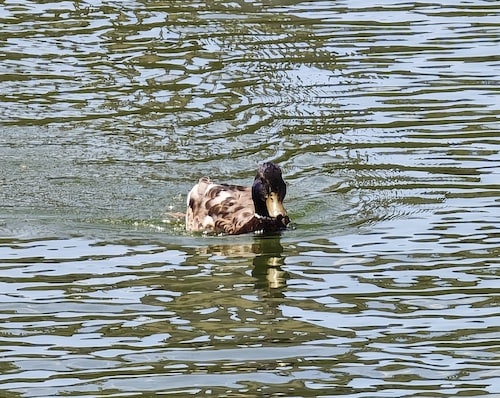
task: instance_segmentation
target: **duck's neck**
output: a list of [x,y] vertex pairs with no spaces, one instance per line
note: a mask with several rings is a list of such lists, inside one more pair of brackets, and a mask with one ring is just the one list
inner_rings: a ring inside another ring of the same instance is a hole
[[288,216],[284,217],[280,215],[278,217],[262,216],[256,213],[255,213],[253,218],[254,222],[254,228],[253,226],[254,231],[270,232],[274,232],[286,229],[288,224],[290,223]]
[[255,213],[254,215],[255,219],[259,220],[259,222],[270,222],[274,219],[268,215],[264,216],[265,215],[261,215],[256,212]]
[[267,207],[265,202],[253,198],[254,200],[253,199],[255,210],[255,216],[258,218],[263,218],[270,217],[269,214]]

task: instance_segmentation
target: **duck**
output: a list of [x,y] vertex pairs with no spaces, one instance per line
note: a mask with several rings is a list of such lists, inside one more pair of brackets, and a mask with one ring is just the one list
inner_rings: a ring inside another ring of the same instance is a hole
[[283,179],[281,168],[271,162],[267,162],[260,165],[251,187],[214,182],[208,177],[202,177],[187,195],[186,228],[187,232],[202,232],[208,234],[221,234],[236,235],[248,233],[262,234],[269,233],[275,233],[287,229],[291,221],[283,205],[283,201],[286,195],[286,185]]

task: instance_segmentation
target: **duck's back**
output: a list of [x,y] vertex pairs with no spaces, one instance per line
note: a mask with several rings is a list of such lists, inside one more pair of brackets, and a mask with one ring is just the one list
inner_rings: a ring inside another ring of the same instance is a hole
[[213,183],[208,177],[204,177],[195,185],[189,193],[187,199],[186,228],[189,231],[221,233],[235,234],[247,232],[247,226],[254,218],[255,211],[251,192],[251,188],[236,185],[218,184]]

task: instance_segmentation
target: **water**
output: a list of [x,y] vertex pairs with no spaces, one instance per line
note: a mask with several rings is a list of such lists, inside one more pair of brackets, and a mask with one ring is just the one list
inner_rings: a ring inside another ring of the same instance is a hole
[[[290,396],[410,397],[421,396],[500,396],[498,283],[499,269],[499,132],[499,5],[497,1],[363,2],[355,1],[118,2],[3,2],[0,19],[0,394],[4,397],[206,395],[221,397]],[[297,228],[276,237],[206,237],[184,233],[182,218],[187,190],[204,174],[220,181],[250,184],[258,163],[269,160],[279,163],[289,187],[285,205]]]

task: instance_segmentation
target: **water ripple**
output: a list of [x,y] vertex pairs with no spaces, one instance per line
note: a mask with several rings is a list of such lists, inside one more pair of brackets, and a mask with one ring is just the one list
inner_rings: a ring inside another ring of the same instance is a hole
[[[0,389],[5,396],[43,397],[64,395],[103,396],[158,394],[233,396],[352,396],[356,397],[498,395],[498,317],[497,304],[499,199],[498,3],[493,1],[396,3],[384,0],[369,4],[355,1],[285,2],[63,2],[5,1],[0,11],[0,277]],[[279,162],[288,185],[286,205],[296,227],[278,237],[205,237],[186,234],[180,214],[185,209],[185,193],[200,176],[209,175],[216,180],[249,184],[263,159]]]

